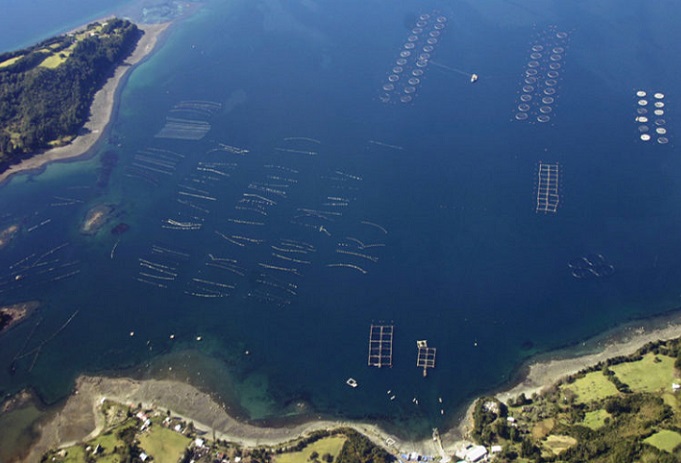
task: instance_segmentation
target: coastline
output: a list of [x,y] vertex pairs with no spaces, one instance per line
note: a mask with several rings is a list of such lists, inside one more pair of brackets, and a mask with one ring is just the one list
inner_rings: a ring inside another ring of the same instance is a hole
[[[395,437],[388,434],[376,425],[362,422],[323,420],[311,421],[294,426],[273,428],[259,427],[239,421],[232,417],[209,395],[186,383],[173,380],[135,380],[128,378],[81,376],[76,382],[76,389],[63,406],[49,421],[40,426],[41,437],[32,447],[24,462],[39,462],[42,455],[51,448],[71,446],[76,442],[90,439],[102,431],[96,409],[104,398],[124,404],[135,404],[142,403],[144,407],[170,409],[174,415],[193,422],[197,429],[210,435],[214,430],[216,437],[247,447],[278,444],[294,440],[317,430],[350,427],[364,434],[377,444],[386,447],[386,439]],[[421,442],[397,442],[396,446],[400,449],[406,448],[434,455],[438,454],[431,440],[427,439]]]
[[472,414],[475,402],[481,396],[492,396],[504,402],[523,393],[528,397],[549,387],[564,378],[596,364],[611,358],[631,355],[646,344],[660,340],[664,341],[681,337],[681,314],[675,311],[650,319],[636,320],[600,334],[583,342],[578,347],[580,351],[575,352],[575,346],[568,347],[531,358],[519,367],[519,373],[514,380],[499,389],[477,397],[468,404],[458,424],[443,434],[443,443],[447,440],[446,450],[453,452],[457,443],[450,443],[454,439],[463,439],[469,436],[472,425]]
[[[173,413],[194,422],[198,429],[210,434],[215,430],[216,437],[248,447],[279,444],[296,439],[316,430],[350,426],[393,453],[417,452],[423,455],[452,455],[467,437],[472,421],[472,410],[476,399],[469,404],[464,415],[447,430],[440,433],[442,449],[430,437],[419,441],[407,441],[389,433],[376,424],[338,420],[314,420],[295,425],[279,427],[262,427],[249,424],[232,417],[212,396],[185,382],[166,379],[135,379],[98,376],[82,376],[77,379],[75,391],[53,415],[39,426],[41,436],[32,447],[25,461],[38,462],[42,454],[50,448],[65,446],[94,437],[101,429],[96,410],[104,397],[125,404],[141,403],[150,408],[170,409]],[[581,355],[571,347],[535,358],[522,367],[518,380],[504,389],[486,394],[505,401],[522,393],[529,395],[539,392],[562,378],[609,358],[631,354],[649,342],[672,339],[681,336],[681,321],[679,315],[661,317],[655,321],[637,321],[591,339],[581,345],[593,344],[591,352]],[[388,439],[396,441],[392,446],[387,444]]]
[[70,160],[86,154],[100,140],[113,116],[117,95],[124,77],[141,62],[153,52],[161,36],[172,22],[157,24],[136,24],[144,32],[132,54],[117,68],[114,74],[95,95],[90,110],[90,116],[82,129],[85,133],[78,135],[72,142],[67,145],[51,149],[31,157],[11,166],[5,171],[0,174],[0,186],[17,174],[44,168],[47,164],[58,161]]

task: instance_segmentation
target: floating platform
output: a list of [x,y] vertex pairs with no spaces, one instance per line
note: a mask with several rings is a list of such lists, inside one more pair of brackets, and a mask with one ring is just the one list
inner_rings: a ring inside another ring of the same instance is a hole
[[392,349],[394,329],[394,325],[376,325],[372,324],[370,328],[369,342],[368,365],[380,368],[385,366],[392,367]]
[[417,359],[417,367],[423,368],[423,376],[426,377],[428,368],[435,368],[436,348],[428,347],[427,340],[418,340],[417,343],[418,352]]
[[549,164],[540,162],[538,169],[537,201],[536,206],[536,213],[556,213],[559,203],[559,163]]

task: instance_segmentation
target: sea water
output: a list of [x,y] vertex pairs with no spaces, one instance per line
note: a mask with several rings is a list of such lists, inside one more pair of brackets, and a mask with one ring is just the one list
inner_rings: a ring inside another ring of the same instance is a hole
[[[131,73],[105,141],[86,160],[49,166],[43,174],[18,176],[2,188],[3,226],[20,222],[23,231],[0,253],[4,303],[40,298],[42,307],[32,318],[0,338],[0,388],[8,393],[30,385],[49,403],[69,393],[77,374],[133,368],[139,374],[159,374],[159,359],[199,350],[211,367],[175,367],[234,406],[244,418],[272,420],[304,410],[307,414],[387,421],[403,435],[427,435],[433,426],[446,426],[453,412],[470,398],[510,380],[516,367],[531,355],[575,343],[628,320],[657,315],[678,307],[680,200],[675,116],[678,103],[678,12],[649,1],[582,5],[547,2],[477,4],[472,2],[283,2],[207,1],[196,14],[175,24],[158,52]],[[531,46],[547,31],[564,31],[569,34],[551,122],[530,124],[514,120]],[[382,88],[421,13],[448,18],[411,104],[382,103]],[[670,144],[642,143],[637,130],[635,90],[664,91]],[[560,164],[560,202],[556,214],[535,213],[538,163]],[[373,323],[395,324],[391,369],[367,367],[369,325]],[[567,264],[582,256],[601,254],[616,270],[610,277],[574,279]],[[98,204],[116,204],[112,220],[94,237],[78,231],[88,210]],[[437,348],[436,366],[425,379],[416,364],[417,339]],[[199,140],[156,137],[164,127],[207,134]],[[57,247],[45,265],[16,280],[17,269]],[[101,184],[102,154],[114,153],[118,160],[107,183]],[[99,11],[69,15],[46,27],[57,31]],[[130,227],[122,236],[109,232],[121,221]],[[170,219],[192,230],[168,229]],[[349,376],[359,381],[356,389],[345,385]],[[473,85],[467,73],[481,76]]]

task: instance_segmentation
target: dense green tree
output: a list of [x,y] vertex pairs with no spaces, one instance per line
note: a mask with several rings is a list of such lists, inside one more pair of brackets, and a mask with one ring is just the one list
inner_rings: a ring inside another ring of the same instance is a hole
[[55,53],[74,44],[75,38],[71,36],[60,36],[27,49],[0,55],[0,62],[21,55],[17,61],[0,69],[0,161],[4,166],[17,160],[23,155],[34,154],[49,147],[50,142],[77,135],[87,119],[94,96],[112,74],[117,66],[131,53],[142,32],[133,24],[125,20],[111,19],[99,34],[86,37],[76,43],[70,56],[55,69],[38,66],[49,54],[43,50],[46,46],[53,45]]

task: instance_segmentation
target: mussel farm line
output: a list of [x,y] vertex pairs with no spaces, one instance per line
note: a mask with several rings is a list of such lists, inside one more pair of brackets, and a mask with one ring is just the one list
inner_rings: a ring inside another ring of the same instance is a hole
[[211,129],[210,118],[222,109],[222,104],[217,102],[207,101],[192,100],[190,101],[183,101],[177,104],[170,110],[170,114],[166,118],[165,126],[156,134],[156,138],[174,139],[181,140],[202,140]]
[[[317,172],[319,162],[316,156],[324,147],[321,141],[312,137],[290,136],[279,141],[269,154],[252,153],[249,149],[219,143],[204,155],[193,158],[193,170],[178,180],[178,163],[187,161],[188,156],[149,147],[135,157],[134,170],[128,174],[149,179],[148,184],[158,184],[165,179],[177,181],[176,195],[167,206],[148,251],[138,256],[136,280],[155,289],[176,291],[192,297],[213,299],[236,296],[279,307],[290,305],[298,293],[302,279],[311,267],[336,268],[365,275],[377,262],[385,244],[376,238],[388,232],[382,225],[369,221],[346,220],[344,214],[356,200],[363,180],[362,176],[339,169],[331,169],[320,177],[302,171]],[[250,180],[242,178],[244,190],[235,198],[227,186],[239,167],[233,160],[247,154],[254,160],[262,156],[263,163]],[[323,185],[312,195],[302,197],[294,192],[302,187],[309,188],[311,184]],[[193,234],[199,237],[191,244],[177,238]],[[292,225],[299,230],[291,235]],[[222,155],[237,155],[221,159]]]
[[608,277],[614,274],[615,270],[614,266],[601,254],[591,254],[574,260],[568,263],[572,276],[577,279],[600,278]]

